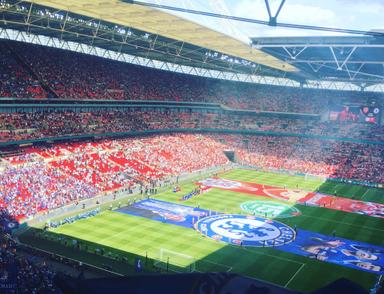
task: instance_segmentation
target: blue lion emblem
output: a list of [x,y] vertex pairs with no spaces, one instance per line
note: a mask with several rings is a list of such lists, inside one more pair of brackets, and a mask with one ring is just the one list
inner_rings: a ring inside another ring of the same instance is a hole
[[269,228],[257,226],[254,226],[250,224],[246,223],[242,223],[235,220],[228,220],[228,221],[224,223],[219,225],[218,228],[224,229],[231,233],[236,235],[240,237],[253,238],[257,237],[260,238],[265,237],[269,235],[268,232],[271,232],[276,231],[272,228]]

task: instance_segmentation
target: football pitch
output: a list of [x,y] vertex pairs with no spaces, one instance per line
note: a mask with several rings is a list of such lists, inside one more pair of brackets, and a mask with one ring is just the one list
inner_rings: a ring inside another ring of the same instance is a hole
[[[341,277],[348,278],[368,289],[374,284],[378,275],[278,250],[272,247],[258,247],[238,246],[214,240],[192,229],[146,218],[126,214],[111,210],[105,210],[96,216],[35,234],[33,238],[29,238],[27,231],[22,241],[47,250],[81,259],[86,262],[93,264],[107,263],[112,265],[114,271],[127,275],[127,262],[132,269],[133,261],[137,256],[143,260],[144,266],[153,271],[153,262],[161,259],[164,272],[167,266],[169,271],[182,272],[193,270],[201,272],[232,272],[263,280],[303,292],[313,291]],[[294,205],[302,214],[277,220],[291,227],[327,235],[336,233],[338,237],[367,243],[379,246],[384,246],[384,219],[318,207],[299,205]],[[294,176],[239,169],[235,169],[220,175],[220,178],[309,191],[318,191],[325,194],[336,194],[341,197],[380,203],[384,203],[384,190],[353,185],[325,182],[315,179],[306,179],[300,176]],[[248,201],[263,201],[271,199],[243,193],[213,188],[202,194],[182,202],[178,201],[182,196],[196,188],[194,181],[180,185],[182,191],[175,193],[170,190],[157,195],[155,199],[223,213],[244,214],[239,205]],[[35,238],[43,238],[48,242],[38,242]]]

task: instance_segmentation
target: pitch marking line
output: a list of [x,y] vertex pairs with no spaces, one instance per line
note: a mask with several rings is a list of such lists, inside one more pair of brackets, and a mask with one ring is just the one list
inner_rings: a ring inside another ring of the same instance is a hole
[[202,260],[199,262],[205,262],[216,265],[225,267],[226,268],[227,268],[226,272],[228,272],[232,271],[233,268],[232,267],[225,264],[218,263],[207,260]]
[[362,196],[361,196],[360,200],[362,200],[363,202],[364,198],[369,190],[368,188]]
[[[286,261],[298,264],[303,265],[303,263],[290,259],[274,255],[269,254],[267,253],[254,251],[249,249],[245,247],[242,247],[242,251],[243,250],[259,255],[263,255],[275,258]],[[240,248],[237,246],[231,245],[229,246],[235,247],[241,249],[241,246]],[[272,247],[267,247],[270,248],[274,248]],[[256,246],[255,248],[257,248]]]
[[304,267],[306,265],[303,263],[300,267],[295,273],[288,281],[284,286],[284,288],[288,288],[287,287],[291,282]]

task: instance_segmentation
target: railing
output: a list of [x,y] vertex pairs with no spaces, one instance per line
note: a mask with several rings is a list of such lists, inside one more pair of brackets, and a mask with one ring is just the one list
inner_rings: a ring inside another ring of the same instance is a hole
[[284,112],[254,110],[238,109],[232,108],[222,104],[217,103],[199,102],[175,101],[143,100],[134,100],[88,99],[49,98],[38,99],[30,98],[8,98],[4,97],[0,99],[0,112],[7,110],[19,109],[18,110],[33,108],[36,109],[45,110],[50,108],[54,110],[71,109],[94,108],[112,108],[116,107],[123,108],[155,108],[180,109],[189,109],[199,111],[216,111],[222,113],[237,115],[276,117],[296,119],[319,120],[321,115],[319,114]]

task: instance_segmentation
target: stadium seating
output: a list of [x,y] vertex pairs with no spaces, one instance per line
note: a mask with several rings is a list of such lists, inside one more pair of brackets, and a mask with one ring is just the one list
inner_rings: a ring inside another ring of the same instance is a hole
[[0,63],[1,69],[0,78],[0,97],[14,97],[18,98],[23,97],[39,98],[43,98],[48,97],[47,93],[43,89],[38,81],[33,75],[29,73],[27,69],[15,59],[10,49],[9,48],[8,43],[0,42]]
[[384,161],[384,145],[377,145],[329,140],[325,141],[321,140],[292,137],[278,137],[264,136],[260,137],[250,136],[241,137],[233,135],[221,135],[218,138],[224,139],[227,145],[236,150],[239,158],[242,163],[269,169],[281,170],[281,169],[331,178],[355,179],[362,182],[366,181],[380,183],[384,181],[383,169]]
[[[274,227],[274,216],[264,214],[265,221],[259,222],[256,212],[246,211],[248,221],[234,238],[214,233],[215,243],[206,246],[213,252],[195,255],[196,248],[205,246],[204,240],[210,237],[207,226],[196,235],[196,247],[183,246],[172,238],[177,234],[185,239],[181,226],[163,237],[159,225],[141,220],[155,236],[159,245],[165,239],[176,244],[160,248],[160,263],[166,264],[166,272],[171,264],[167,248],[190,248],[191,256],[176,251],[174,255],[189,261],[179,269],[204,271],[203,262],[211,270],[221,269],[220,274],[140,275],[123,279],[84,279],[84,273],[95,265],[96,277],[106,269],[108,277],[121,268],[128,273],[133,272],[132,262],[137,272],[143,272],[142,264],[160,272],[153,253],[158,248],[143,242],[151,236],[137,223],[125,227],[137,227],[136,233],[125,233],[113,209],[124,209],[127,202],[139,211],[136,194],[128,195],[134,191],[149,197],[147,191],[167,184],[180,194],[168,193],[169,200],[184,200],[211,187],[206,185],[191,192],[180,182],[178,177],[195,172],[202,178],[201,171],[230,165],[232,160],[240,165],[275,172],[316,176],[378,187],[384,187],[384,125],[357,123],[359,111],[365,120],[363,108],[374,93],[305,89],[306,83],[298,88],[225,81],[147,68],[69,51],[10,41],[0,40],[0,101],[12,104],[1,108],[0,118],[0,293],[84,293],[80,289],[91,289],[104,293],[106,286],[126,292],[142,287],[161,292],[167,287],[174,290],[193,282],[193,287],[224,276],[223,282],[214,286],[227,290],[247,285],[249,291],[264,291],[292,292],[286,288],[305,289],[297,273],[322,271],[322,263],[339,249],[346,259],[340,258],[337,263],[359,263],[360,269],[368,271],[379,251],[376,239],[361,237],[362,247],[351,229],[361,219],[369,237],[378,236],[374,221],[365,221],[363,215],[354,221],[343,222],[343,217],[353,220],[351,215],[338,213],[319,207],[319,218],[314,211],[318,208],[302,206],[297,212],[276,214],[277,218],[302,214],[300,220]],[[83,32],[91,31],[97,44],[104,44],[102,36],[113,31],[113,38],[121,34],[122,27],[91,18],[83,20],[73,13],[60,11],[53,13],[39,5],[24,6],[0,1],[0,10],[17,20],[22,11],[28,12],[28,29],[17,34],[17,38],[31,41],[35,32],[44,32],[45,24],[67,40],[70,36],[69,26]],[[238,214],[239,205],[212,209],[201,204],[200,198],[176,209],[154,209],[145,213],[154,220],[162,221],[164,227],[182,218],[198,231],[203,217],[225,218],[221,225],[231,233],[236,225],[240,215],[214,215],[221,212]],[[244,236],[254,232],[267,236],[257,246],[273,246],[268,253],[291,241],[295,250],[302,250],[316,267],[303,269],[307,263],[303,260],[283,259],[244,248]],[[115,225],[113,230],[106,227],[104,219],[97,219],[96,239],[84,237],[84,231],[94,231],[85,223],[80,237],[49,229],[98,214],[106,206],[112,211],[103,212]],[[337,121],[326,121],[330,110],[342,106],[344,101],[356,103],[356,111],[337,115]],[[70,267],[82,273],[62,288],[56,273]],[[281,288],[268,282],[241,282],[242,278],[231,271],[246,274],[251,267],[256,271],[249,275],[285,285]],[[15,37],[20,23],[3,18],[4,37]],[[278,244],[268,238],[283,227],[293,238]],[[279,262],[291,276],[275,278],[265,275]],[[352,205],[374,206],[369,216],[383,216],[379,204],[351,200]],[[351,287],[342,280],[337,291],[333,284],[326,289],[337,293],[352,293]],[[155,51],[161,42],[150,38],[135,35],[135,42],[149,42]],[[239,245],[244,257],[252,261],[251,266],[242,265],[234,245]],[[275,186],[284,185],[284,193],[301,193],[299,186],[285,188],[287,181]],[[354,185],[353,199],[372,200],[359,195],[361,186]],[[362,283],[369,285],[374,274],[362,273]],[[139,254],[125,246],[138,239]],[[265,260],[273,264],[266,272],[259,270]],[[82,208],[83,214],[56,218]],[[211,201],[227,204],[221,193]],[[220,258],[222,252],[230,252],[230,263]],[[326,278],[310,283],[311,288],[326,282]],[[318,191],[311,196],[335,199]],[[122,245],[113,247],[112,241],[121,237]],[[345,53],[336,51],[332,55],[336,61]],[[259,233],[254,229],[256,222],[263,224]],[[175,210],[188,211],[188,215],[178,215]],[[307,238],[309,244],[292,243]],[[313,228],[315,238],[305,237]],[[229,246],[222,245],[223,236],[228,239]],[[58,24],[59,17],[65,18],[64,26]],[[323,227],[310,227],[317,220]],[[17,226],[21,229],[17,235],[11,230]],[[140,197],[140,203],[154,201]],[[82,32],[76,42],[85,40]],[[268,184],[262,185],[264,191],[275,190],[267,188]],[[348,239],[353,239],[350,248],[346,246]],[[358,274],[339,270],[353,277]],[[38,8],[43,18],[34,15]],[[168,284],[160,288],[155,281],[163,283]],[[110,193],[115,202],[107,202]],[[181,49],[186,50],[191,46],[183,44]],[[140,102],[122,103],[126,99]],[[53,103],[48,107],[39,107],[45,103]],[[307,199],[299,204],[311,205]],[[136,34],[137,28],[125,33]],[[216,103],[210,109],[206,103]],[[232,70],[238,71],[235,61]]]
[[[8,157],[4,159],[8,164],[0,176],[0,207],[8,209],[9,213],[19,219],[32,216],[39,212],[59,207],[79,200],[96,196],[100,192],[115,190],[123,187],[133,189],[136,185],[145,186],[164,178],[228,163],[228,160],[221,151],[220,144],[213,140],[196,135],[164,135],[138,139],[129,139],[99,142],[66,144],[58,145],[52,148],[30,148],[25,151],[26,154]],[[200,150],[207,150],[203,155]]]
[[198,129],[202,128],[236,130],[252,130],[266,132],[276,132],[286,134],[292,134],[326,136],[375,141],[383,141],[384,135],[384,127],[370,124],[366,124],[346,122],[341,123],[313,121],[300,119],[290,119],[239,115],[232,115],[201,113],[185,113],[150,111],[125,112],[121,111],[106,111],[84,112],[59,111],[48,113],[41,112],[31,113],[0,113],[0,142],[13,141],[74,135],[91,134],[99,134],[111,132],[123,132],[164,129],[183,128]]
[[2,41],[1,45],[6,50],[0,50],[0,60],[4,67],[9,69],[1,77],[0,97],[46,97],[54,95],[60,98],[87,99],[161,100],[178,101],[211,102],[220,103],[232,108],[248,109],[283,112],[320,113],[326,109],[331,100],[352,99],[358,97],[362,99],[368,99],[362,93],[325,91],[249,84],[245,83],[241,84],[232,82],[206,79],[140,67],[82,54],[62,50],[15,42]]
[[[303,138],[291,135],[304,135],[332,137],[383,142],[384,127],[348,122],[333,122],[252,115],[239,115],[221,113],[148,111],[98,110],[89,112],[57,111],[52,112],[24,112],[0,113],[0,142],[67,136],[181,128],[188,129],[248,130],[279,133],[288,137],[224,135],[160,135],[151,137],[84,143],[70,143],[47,147],[30,148],[2,160],[6,166],[0,177],[0,207],[6,207],[12,215],[19,218],[33,215],[40,211],[55,208],[80,199],[92,197],[102,192],[151,183],[164,178],[217,165],[225,164],[229,161],[221,152],[226,149],[233,149],[242,163],[266,168],[281,169],[324,176],[383,183],[383,145]],[[214,102],[233,108],[288,112],[323,113],[332,99],[342,99],[341,95],[348,95],[350,99],[356,99],[356,94],[349,93],[235,83],[200,78],[140,67],[67,51],[21,43],[0,41],[0,61],[4,69],[0,77],[0,96],[7,97],[43,98],[48,97],[82,99],[118,99]],[[360,99],[367,98],[359,92]]]
[[59,291],[55,285],[54,282],[55,271],[44,262],[35,257],[28,256],[25,250],[22,250],[19,241],[13,236],[8,228],[8,224],[14,224],[15,220],[9,215],[7,211],[2,209],[0,212],[0,241],[1,239],[0,255],[2,279],[2,293],[59,293]]
[[7,165],[0,176],[0,207],[6,208],[11,215],[20,218],[32,216],[41,211],[48,210],[87,198],[93,197],[102,192],[118,189],[122,187],[133,189],[139,186],[146,187],[160,180],[210,167],[223,165],[229,162],[223,152],[225,150],[232,150],[236,152],[239,162],[245,164],[267,169],[286,170],[332,178],[339,178],[380,183],[384,183],[384,146],[380,145],[290,137],[223,135],[175,134],[84,143],[66,143],[47,148],[28,148],[20,155],[3,158]]

